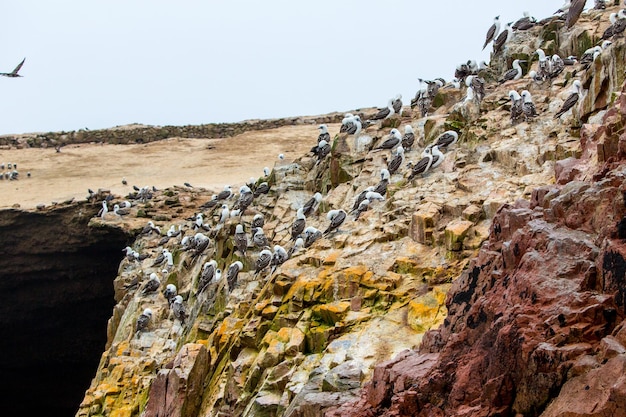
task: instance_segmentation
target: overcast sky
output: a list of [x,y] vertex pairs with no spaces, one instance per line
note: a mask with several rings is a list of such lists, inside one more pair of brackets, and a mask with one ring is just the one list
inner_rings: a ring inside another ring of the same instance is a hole
[[481,50],[485,35],[496,14],[504,22],[517,20],[525,9],[539,19],[548,17],[564,3],[560,0],[458,0],[436,1],[410,0],[369,1],[321,0],[312,1],[108,0],[19,0],[5,3],[0,18],[0,72],[9,72],[26,56],[20,79],[0,77],[0,134],[105,128],[130,123],[176,125],[239,121],[246,119],[319,114],[372,106],[384,106],[390,97],[401,92],[406,103],[417,89],[417,78],[453,77],[455,65],[468,59],[488,60],[491,47]]

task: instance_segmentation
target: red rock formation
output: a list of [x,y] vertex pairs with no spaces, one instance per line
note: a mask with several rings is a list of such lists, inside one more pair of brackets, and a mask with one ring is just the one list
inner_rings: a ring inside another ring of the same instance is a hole
[[[455,281],[446,301],[449,316],[440,328],[427,333],[418,351],[406,352],[393,360],[379,365],[357,401],[328,412],[327,416],[611,416],[624,414],[626,387],[623,376],[626,368],[626,181],[624,175],[624,122],[626,118],[626,95],[624,90],[615,107],[607,111],[602,128],[587,125],[581,130],[582,158],[557,164],[557,185],[543,187],[534,191],[531,200],[503,206],[494,219],[489,239],[463,275]],[[598,166],[590,170],[597,158]]]

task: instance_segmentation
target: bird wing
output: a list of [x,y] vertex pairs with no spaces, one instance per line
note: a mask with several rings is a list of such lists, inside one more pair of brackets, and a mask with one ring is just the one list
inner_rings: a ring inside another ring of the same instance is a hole
[[16,75],[23,65],[25,61],[25,57],[16,67],[11,73],[11,74]]
[[495,34],[496,28],[495,22],[488,30],[486,36],[485,42],[482,49],[484,50],[488,43],[493,40]]
[[399,114],[402,108],[402,101],[398,99],[393,101],[392,105],[394,109],[395,113]]
[[386,118],[389,114],[390,113],[390,109],[386,107],[387,108],[381,109],[370,119],[373,120],[377,120]]
[[565,101],[562,106],[560,110],[556,113],[555,118],[558,118],[574,106],[577,102],[579,98],[579,97],[578,93],[572,93]]
[[586,3],[586,0],[573,0],[567,14],[566,20],[566,24],[567,28],[569,28],[574,25],[579,18],[581,14]]

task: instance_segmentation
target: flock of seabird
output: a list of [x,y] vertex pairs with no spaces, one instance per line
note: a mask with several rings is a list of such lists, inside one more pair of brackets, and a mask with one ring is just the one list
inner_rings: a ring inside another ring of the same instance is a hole
[[[19,180],[20,173],[17,169],[17,163],[7,162],[9,163],[0,163],[0,181],[5,180],[13,181],[15,180]],[[31,173],[27,171],[27,177],[29,178],[31,177]]]
[[[239,274],[248,273],[252,280],[261,277],[270,279],[278,268],[291,257],[309,247],[323,237],[330,238],[344,226],[349,215],[358,222],[364,212],[386,201],[391,175],[400,173],[410,181],[428,174],[444,162],[447,151],[459,141],[459,131],[447,130],[420,152],[418,160],[405,163],[406,153],[412,153],[416,139],[412,126],[408,123],[404,128],[404,134],[396,127],[392,128],[387,136],[376,141],[366,151],[373,156],[381,153],[386,167],[381,169],[379,181],[366,187],[358,193],[350,208],[331,208],[323,220],[318,212],[323,200],[322,192],[315,192],[298,207],[288,230],[288,236],[281,241],[274,242],[263,230],[266,218],[257,199],[271,190],[269,168],[264,168],[264,177],[250,179],[235,193],[230,185],[199,206],[199,212],[188,219],[188,224],[177,228],[173,226],[164,234],[151,220],[141,232],[141,236],[150,239],[153,233],[160,240],[156,258],[150,264],[152,271],[140,286],[142,297],[162,297],[168,302],[174,318],[183,324],[189,315],[182,295],[177,293],[176,285],[170,283],[160,292],[163,283],[174,268],[173,252],[186,252],[203,266],[193,284],[193,294],[185,296],[200,299],[201,295],[221,291],[233,292],[237,287]],[[456,67],[455,80],[447,84],[442,77],[431,81],[419,79],[418,91],[411,101],[411,108],[417,107],[421,117],[427,117],[433,100],[440,88],[467,89],[463,104],[472,101],[480,105],[488,87],[480,72],[491,68],[485,63],[477,64],[471,60]],[[610,45],[610,41],[588,52],[591,56],[572,57],[548,56],[539,48],[535,53],[538,57],[537,69],[525,75],[538,84],[552,81],[569,65],[584,65],[587,60],[591,62]],[[343,119],[337,135],[351,135],[357,138],[369,127],[387,119],[400,116],[403,110],[402,97],[398,94],[388,100],[388,104],[369,117],[347,113]],[[501,32],[500,16],[496,17],[488,31],[483,47],[493,42],[493,54],[501,53],[518,32],[542,24],[525,12],[518,21],[505,24]],[[509,90],[511,122],[531,121],[539,115],[530,92]],[[311,150],[316,166],[327,163],[333,139],[327,126],[323,124],[318,127],[317,143]],[[566,31],[578,21],[585,2],[581,0],[568,1],[559,9]],[[553,117],[559,118],[574,107],[583,94],[581,82],[575,78],[571,85],[571,93]],[[518,80],[524,76],[520,60],[515,60],[511,68],[499,77],[499,85]],[[623,32],[626,25],[626,15],[623,11],[611,14],[611,33],[606,37],[612,37]],[[150,328],[154,312],[147,307],[136,321],[136,331],[141,332]],[[216,258],[216,241],[232,241],[232,252],[226,251],[228,258]],[[132,264],[146,262],[144,256],[128,246],[125,250],[128,262]],[[152,197],[152,190],[147,186],[129,195],[129,199],[144,201]],[[115,216],[125,216],[132,203],[113,206]],[[108,200],[103,203],[103,217],[108,211]],[[604,2],[596,1],[596,9],[605,8]]]

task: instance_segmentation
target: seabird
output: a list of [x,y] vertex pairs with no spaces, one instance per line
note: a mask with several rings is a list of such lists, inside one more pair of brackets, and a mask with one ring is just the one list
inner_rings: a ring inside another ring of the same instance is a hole
[[235,233],[233,238],[234,240],[235,246],[244,257],[248,246],[248,240],[247,235],[244,230],[243,225],[239,224],[236,227]]
[[197,213],[194,220],[193,229],[195,230],[199,228],[203,228],[204,223],[203,221],[203,217],[202,213]]
[[366,199],[363,201],[369,200],[370,202],[375,200],[376,201],[385,201],[385,198],[381,194],[374,191],[371,191],[366,193]]
[[274,251],[270,262],[271,268],[270,276],[273,274],[277,267],[281,265],[289,259],[289,256],[287,252],[283,247],[279,245],[274,245]]
[[127,185],[127,179],[126,181],[125,177],[123,177],[122,182],[123,185]]
[[272,252],[269,250],[265,249],[260,252],[260,253],[255,263],[255,276],[269,265],[272,259]]
[[225,189],[218,194],[217,194],[216,198],[218,201],[225,200],[231,197],[232,193],[232,189],[230,185],[227,185],[223,188]]
[[117,204],[115,204],[114,207],[114,214],[115,214],[121,217],[122,216],[130,214],[130,209],[126,208],[122,208]]
[[255,215],[251,224],[252,229],[257,228],[262,228],[264,225],[264,216],[260,213]]
[[186,309],[183,303],[183,299],[182,296],[178,295],[174,297],[174,300],[172,304],[172,308],[174,315],[175,318],[177,319],[184,325],[185,320],[187,316]]
[[393,99],[389,99],[388,104],[386,108],[379,109],[377,113],[369,119],[372,120],[379,120],[386,119],[391,117],[395,114],[395,110],[393,105],[394,99],[392,98]]
[[364,199],[359,205],[357,209],[353,211],[355,216],[354,221],[358,220],[361,214],[369,209],[370,200],[366,199]]
[[521,66],[520,67],[520,62],[527,62],[524,60],[515,59],[512,64],[512,68],[505,72],[503,76],[499,81],[499,83],[501,83],[512,80],[517,80],[521,78],[523,73]]
[[305,216],[307,216],[315,211],[315,210],[322,200],[322,196],[320,192],[316,192],[313,197],[310,198],[304,205],[302,209]]
[[484,50],[487,45],[497,37],[499,32],[500,26],[500,17],[496,16],[493,23],[487,32],[485,41],[482,49]]
[[322,232],[315,228],[316,227],[308,226],[305,230],[304,232],[305,236],[304,243],[304,247],[307,248],[311,246],[317,240],[322,237]]
[[252,203],[254,198],[254,195],[251,189],[246,185],[240,186],[240,192],[238,202],[238,207],[242,215],[246,210]]
[[533,104],[531,93],[527,90],[523,90],[521,94],[522,100],[522,110],[526,119],[527,120],[538,116],[537,112],[534,103]]
[[171,305],[175,296],[177,295],[177,289],[175,285],[173,284],[168,284],[165,289],[163,293],[164,298],[167,300],[169,305]]
[[566,23],[566,27],[569,29],[576,23],[580,16],[583,10],[587,0],[572,0],[568,12],[567,10]]
[[196,233],[194,237],[195,245],[195,250],[193,256],[197,256],[201,255],[208,246],[210,242],[210,241],[209,237],[208,237],[202,233]]
[[504,45],[510,41],[513,35],[512,23],[507,23],[505,26],[504,31],[498,35],[494,42],[494,49],[493,53],[496,54],[501,51]]
[[350,127],[350,126],[353,122],[354,118],[354,115],[350,113],[346,113],[343,118],[342,121],[342,125],[340,128],[340,133],[346,133]]
[[232,292],[235,288],[237,284],[237,280],[239,272],[243,269],[243,265],[241,261],[236,261],[228,267],[227,274],[227,283],[229,292]]
[[317,141],[318,143],[323,140],[330,142],[330,135],[327,129],[327,125],[326,124],[322,124],[318,126],[318,128],[320,132],[318,136],[318,140]]
[[139,332],[144,331],[148,326],[153,314],[152,310],[150,308],[146,308],[140,315],[137,320],[136,323],[136,331]]
[[189,188],[193,188],[193,186],[188,182],[184,182],[184,185]]
[[270,187],[268,183],[267,182],[263,182],[259,184],[259,185],[255,190],[253,194],[255,198],[260,196],[262,194],[268,194]]
[[419,89],[416,98],[416,104],[419,110],[421,117],[426,117],[430,108],[432,101],[430,95],[428,94],[429,86],[428,82],[420,80],[421,84],[420,91]]
[[330,152],[331,148],[329,144],[326,140],[321,140],[323,141],[320,141],[317,147],[317,160],[316,165],[320,163]]
[[473,102],[476,95],[473,88],[470,86],[469,85],[466,91],[466,95],[463,101],[463,103]]
[[282,153],[281,152],[278,156],[279,161],[280,160],[284,160],[285,158],[284,154]]
[[269,168],[270,167],[264,167],[263,172],[264,172],[264,176],[267,177],[269,176],[271,172]]
[[435,145],[439,148],[446,148],[454,144],[458,141],[458,134],[456,131],[452,130],[448,130],[443,133],[438,137],[436,143],[435,141]]
[[387,187],[390,179],[390,172],[386,169],[382,169],[381,172],[381,180],[375,187],[372,191],[376,192],[382,195],[386,195],[387,191]]
[[390,133],[387,139],[381,144],[377,147],[372,150],[374,151],[388,149],[392,149],[399,145],[402,140],[402,136],[397,128],[393,128]]
[[98,214],[103,220],[105,216],[108,212],[109,211],[108,208],[106,200],[102,202],[102,208]]
[[564,114],[574,106],[579,100],[582,96],[582,88],[580,80],[575,80],[572,85],[571,93],[569,97],[566,99],[561,108],[555,115],[554,118],[558,118]]
[[402,138],[401,144],[404,149],[408,151],[410,151],[414,143],[415,139],[414,131],[413,130],[411,125],[405,125],[405,132]]
[[395,114],[399,115],[400,117],[401,113],[403,104],[402,101],[402,96],[401,94],[397,94],[394,98],[392,102],[392,106],[394,110]]
[[523,114],[522,104],[523,104],[522,98],[518,92],[512,89],[509,93],[509,97],[511,100],[510,116],[512,124],[516,124],[521,121]]
[[148,235],[152,233],[155,229],[155,226],[153,222],[152,221],[148,221],[147,225],[145,226],[139,234],[139,236]]
[[291,257],[291,256],[302,248],[304,247],[304,239],[300,238],[298,238],[288,252],[288,256]]
[[597,10],[602,10],[606,9],[606,4],[605,0],[595,0],[594,9]]
[[304,209],[299,207],[296,214],[296,218],[292,224],[291,233],[291,239],[293,240],[297,239],[304,230],[306,226],[306,217],[304,213]]
[[332,210],[327,213],[327,218],[330,222],[329,226],[323,233],[324,237],[325,236],[338,229],[338,228],[345,220],[347,215],[345,211],[341,209],[337,210]]
[[227,205],[223,203],[219,221],[217,222],[220,224],[224,224],[229,217],[230,215],[230,210],[229,210]]
[[144,288],[142,291],[142,294],[145,295],[156,292],[160,286],[160,281],[156,273],[151,273],[149,279]]
[[404,149],[402,145],[401,145],[396,148],[395,155],[391,160],[387,161],[387,171],[388,169],[389,174],[394,174],[404,162]]
[[357,210],[361,202],[366,199],[366,193],[372,191],[376,188],[373,186],[369,186],[363,191],[358,195],[352,208],[352,212]]
[[528,11],[524,11],[523,13],[523,17],[518,20],[513,24],[512,29],[522,31],[527,30],[533,27],[536,23],[536,19],[530,15]]
[[556,77],[561,74],[564,69],[565,65],[564,62],[558,54],[554,54],[551,59],[550,64],[550,69],[549,76],[551,79]]
[[471,75],[466,78],[466,86],[471,87],[479,103],[484,99],[485,93],[484,85],[485,81],[484,79],[475,75]]
[[571,55],[563,59],[563,61],[564,65],[569,66],[576,65],[578,62],[578,60],[576,56]]
[[610,37],[616,36],[622,34],[626,28],[626,10],[621,8],[617,14],[614,22],[607,30],[608,32],[610,28],[609,36],[605,37],[606,31],[603,35],[602,39],[607,39]]
[[569,9],[571,6],[571,0],[565,0],[564,4],[555,12],[554,13],[554,14],[563,13],[567,13]]
[[436,167],[443,163],[444,159],[444,154],[440,151],[438,146],[436,145],[435,145],[430,148],[426,148],[425,151],[426,153],[427,149],[432,155],[433,159],[432,163],[429,169],[435,168]]
[[433,162],[433,157],[430,152],[426,152],[418,162],[412,167],[411,172],[408,179],[410,182],[416,176],[420,174],[425,174],[430,168]]
[[2,76],[13,78],[18,77],[23,77],[17,73],[19,72],[25,61],[25,57],[15,68],[12,72],[8,73],[0,73],[1,77]]
[[602,47],[600,46],[596,46],[585,50],[580,59],[580,63],[585,69],[589,68],[590,65],[595,59],[602,51]]
[[212,261],[205,262],[202,269],[198,283],[198,288],[197,293],[199,294],[203,292],[205,288],[209,285],[214,278],[217,270],[218,270],[218,266],[216,260],[210,260]]
[[340,129],[340,133],[352,134],[356,136],[361,132],[362,128],[362,124],[359,116],[357,115],[355,116],[349,113],[342,119],[342,125]]
[[537,70],[537,76],[543,80],[547,79],[549,77],[551,69],[550,66],[550,61],[546,57],[545,52],[539,48],[535,52],[538,56],[539,60]]
[[253,239],[253,243],[256,247],[261,248],[263,248],[269,246],[269,242],[262,228],[256,228],[254,232]]

